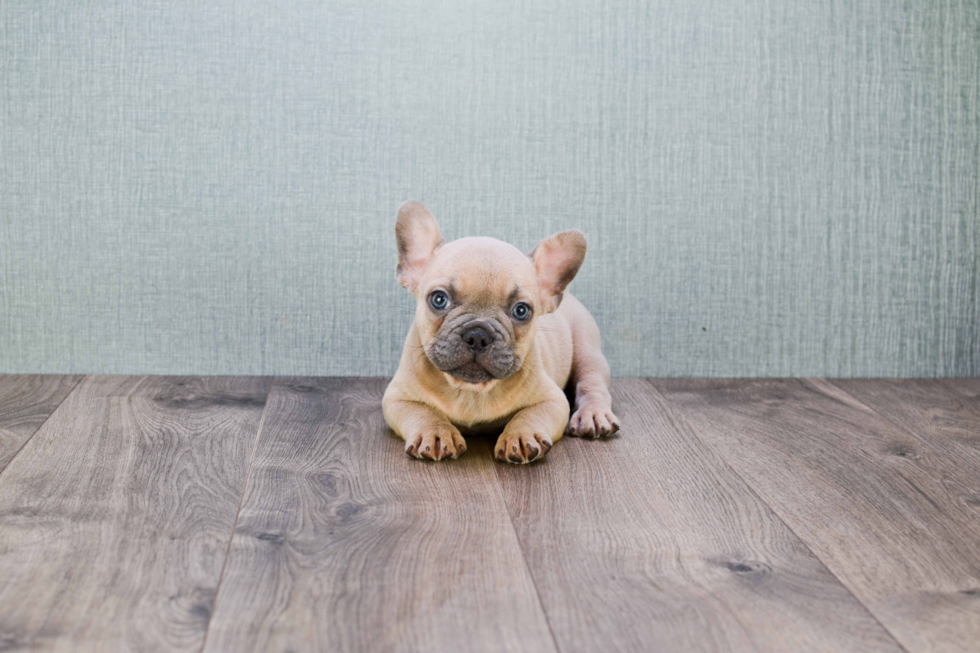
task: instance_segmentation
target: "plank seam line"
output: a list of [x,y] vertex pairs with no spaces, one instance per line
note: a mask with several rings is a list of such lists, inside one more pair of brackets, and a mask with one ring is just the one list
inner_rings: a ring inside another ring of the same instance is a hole
[[[947,388],[952,391],[953,394],[960,398],[970,401],[970,400],[975,399],[965,391],[958,388],[956,384],[951,382],[958,379],[955,377],[934,377],[938,380],[942,382],[942,386]],[[969,379],[974,377],[965,377]]]
[[675,417],[683,422],[706,448],[719,458],[722,462],[741,482],[748,491],[763,505],[767,508],[778,521],[784,525],[787,529],[813,556],[855,601],[864,608],[867,613],[882,629],[902,651],[909,652],[902,642],[882,623],[878,617],[827,564],[813,549],[808,542],[799,535],[783,518],[772,505],[765,501],[745,479],[700,433],[677,406],[667,396],[660,392],[650,377],[644,377],[652,390],[658,394],[670,407]]
[[[947,457],[945,453],[932,444],[929,438],[906,425],[889,417],[885,414],[867,403],[862,401],[837,383],[830,379],[823,379],[828,383],[882,420],[888,424],[897,428],[912,436],[912,438],[929,449],[941,459],[945,459]],[[940,386],[944,388],[955,397],[962,399],[970,399],[950,388],[947,384],[944,383]],[[901,379],[904,380],[918,380],[916,379]]]
[[215,589],[215,593],[200,651],[203,652],[207,642],[224,575],[230,558],[231,549],[235,534],[241,510],[247,490],[261,433],[263,428],[273,390],[277,381],[275,377],[270,385],[257,429],[247,469],[246,476],[237,510],[226,549],[226,553]]
[[78,387],[89,375],[80,375],[79,379],[73,384],[70,390],[59,403],[53,411],[47,415],[42,423],[37,427],[17,450],[0,472],[0,477],[6,471],[37,433],[39,433],[52,417],[75,391]]
[[556,637],[546,609],[533,574],[530,570],[526,552],[517,533],[513,517],[507,503],[497,470],[500,463],[494,458],[494,449],[488,446],[488,455],[491,460],[493,467],[494,478],[497,484],[501,503],[508,517],[508,521],[511,526],[513,535],[518,547],[526,572],[531,583],[540,608],[554,646],[554,650],[560,652],[561,648]]

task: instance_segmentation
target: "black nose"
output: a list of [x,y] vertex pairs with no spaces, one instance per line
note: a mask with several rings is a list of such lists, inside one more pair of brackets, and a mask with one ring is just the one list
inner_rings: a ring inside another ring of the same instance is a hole
[[479,326],[475,326],[466,330],[462,335],[462,339],[469,349],[475,353],[480,353],[489,347],[492,342],[492,338],[490,334],[484,327]]

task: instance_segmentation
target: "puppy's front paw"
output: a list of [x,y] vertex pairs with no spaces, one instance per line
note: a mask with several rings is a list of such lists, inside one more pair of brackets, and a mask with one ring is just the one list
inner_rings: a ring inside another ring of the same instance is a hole
[[594,438],[610,435],[618,431],[620,427],[618,419],[610,410],[587,404],[579,407],[571,417],[566,430],[567,435],[579,437]]
[[526,432],[522,433],[510,432],[505,431],[498,439],[495,448],[495,456],[497,460],[519,464],[531,462],[542,458],[553,447],[551,438],[541,433]]
[[455,427],[447,426],[442,428],[433,429],[423,433],[418,433],[406,439],[406,453],[416,458],[435,461],[457,458],[466,451],[466,444],[460,433]]

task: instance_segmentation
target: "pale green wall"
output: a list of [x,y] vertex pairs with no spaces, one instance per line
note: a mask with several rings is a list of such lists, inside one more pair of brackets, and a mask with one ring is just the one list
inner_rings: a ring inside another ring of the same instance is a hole
[[590,253],[573,291],[596,313],[615,375],[980,375],[980,100],[980,3],[969,1],[718,0],[473,2],[146,2],[3,0],[0,8],[0,372],[252,373],[377,375],[393,371],[411,312],[410,298],[394,281],[393,213],[402,200],[413,196],[430,204],[448,237],[491,234],[529,249],[541,236],[578,226],[590,237]]

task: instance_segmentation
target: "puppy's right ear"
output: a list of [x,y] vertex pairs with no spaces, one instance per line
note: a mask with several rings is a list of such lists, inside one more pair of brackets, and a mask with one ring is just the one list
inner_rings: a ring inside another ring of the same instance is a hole
[[439,230],[437,222],[431,212],[420,202],[413,200],[405,201],[399,208],[396,225],[396,236],[399,259],[396,276],[403,287],[414,293],[425,269],[429,263],[436,249],[445,242]]

